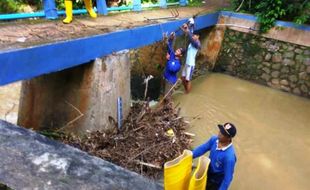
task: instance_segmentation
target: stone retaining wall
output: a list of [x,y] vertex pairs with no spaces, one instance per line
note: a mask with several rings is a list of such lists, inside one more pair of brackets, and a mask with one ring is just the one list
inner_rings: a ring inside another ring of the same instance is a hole
[[249,80],[291,93],[310,98],[310,47],[303,46],[285,42],[250,34],[227,29],[225,33],[224,40],[218,59],[215,66],[215,71],[223,72],[245,79]]

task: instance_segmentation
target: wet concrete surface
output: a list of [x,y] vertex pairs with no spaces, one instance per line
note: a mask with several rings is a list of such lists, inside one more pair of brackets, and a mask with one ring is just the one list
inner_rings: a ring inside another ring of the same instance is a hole
[[307,190],[310,186],[310,182],[308,179],[310,172],[309,162],[310,158],[310,100],[279,91],[263,86],[221,74],[215,74],[213,73],[199,78],[193,82],[193,91],[186,95],[180,92],[175,94],[175,103],[180,102],[181,112],[191,124],[189,132],[196,134],[194,141],[194,146],[201,144],[212,135],[218,133],[217,123],[232,122],[237,126],[238,132],[233,142],[236,150],[238,160],[236,166],[234,179],[230,189],[233,190],[265,189],[272,190]]
[[139,190],[162,190],[161,184],[130,171],[94,156],[75,148],[50,139],[32,131],[0,120],[0,140],[1,144],[0,149],[0,181],[13,189],[20,190],[66,190],[70,189],[85,190],[130,190],[134,189]]

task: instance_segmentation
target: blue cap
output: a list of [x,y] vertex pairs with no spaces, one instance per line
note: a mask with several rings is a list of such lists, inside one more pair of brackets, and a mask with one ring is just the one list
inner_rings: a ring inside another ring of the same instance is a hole
[[228,137],[232,138],[236,135],[237,131],[235,126],[231,123],[226,123],[223,125],[218,125],[220,132],[224,135]]

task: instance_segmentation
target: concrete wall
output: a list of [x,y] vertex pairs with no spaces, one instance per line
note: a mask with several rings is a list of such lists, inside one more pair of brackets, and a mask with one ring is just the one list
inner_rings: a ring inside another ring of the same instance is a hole
[[209,67],[209,69],[213,69],[219,54],[222,45],[223,37],[224,39],[225,28],[221,27],[213,27],[207,37],[201,39],[202,45],[201,53],[200,54],[202,58],[202,63],[200,64],[204,64],[206,63]]
[[21,93],[18,124],[24,127],[43,130],[46,129],[62,129],[77,132],[81,132],[115,128],[115,123],[108,119],[110,116],[116,120],[117,118],[117,98],[122,96],[123,102],[123,110],[125,119],[130,109],[130,64],[128,51],[123,51],[105,57],[101,59],[96,59],[93,63],[86,64],[70,69],[42,76],[23,82]]
[[[295,44],[309,47],[310,45],[309,30],[301,30],[297,28],[292,27],[288,27],[276,26],[270,30],[266,33],[261,35],[264,37],[277,40],[291,43]],[[250,30],[246,28],[250,28],[257,29],[259,26],[257,22],[251,18],[250,20],[246,19],[232,17],[226,16],[221,16],[218,23],[232,25],[236,25],[241,26],[243,27],[229,26],[230,29],[242,32],[250,33],[254,34],[258,34],[258,31],[254,30]],[[285,26],[286,25],[292,24],[288,22],[284,22]],[[248,15],[240,15],[242,14],[238,15],[241,17],[247,16]],[[250,14],[249,16],[252,17]]]
[[[253,17],[245,15],[232,15],[232,17],[228,16],[223,16],[219,18],[219,23],[213,30],[221,34],[225,32],[225,36],[222,36],[222,42],[217,50],[220,52],[216,60],[215,71],[222,72],[245,79],[298,95],[306,97],[310,97],[310,41],[309,37],[310,33],[308,30],[301,30],[300,28],[288,27],[273,27],[268,33],[260,35],[256,30],[258,26]],[[218,39],[211,37],[209,41],[221,41],[221,36],[217,35]],[[239,16],[245,18],[234,18],[234,16]],[[208,47],[212,47],[212,44],[208,44]],[[250,17],[248,21],[247,17]]]
[[237,31],[228,29],[225,33],[224,42],[216,64],[215,71],[223,72],[275,88],[298,95],[310,98],[310,47],[295,44],[276,40],[252,34]]
[[0,120],[0,140],[1,144],[0,149],[0,182],[14,189],[19,190],[21,189],[26,190],[42,189],[47,190],[69,190],[67,189],[86,190],[130,190],[134,189],[139,190],[149,190],[162,189],[162,187],[156,183],[137,174],[96,157],[88,155],[88,154],[70,146],[62,144],[47,138],[32,131]]

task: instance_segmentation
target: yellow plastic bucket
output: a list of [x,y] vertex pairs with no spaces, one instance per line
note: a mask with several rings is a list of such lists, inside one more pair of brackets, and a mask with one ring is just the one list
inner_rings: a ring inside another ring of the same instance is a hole
[[192,169],[192,152],[189,150],[184,150],[182,155],[181,155],[173,160],[165,163],[164,168],[164,189],[167,190],[187,190],[188,188],[191,173]]
[[194,172],[193,176],[191,178],[189,186],[189,190],[205,190],[206,188],[207,173],[210,161],[210,159],[209,158],[205,156],[200,156],[199,159],[198,166]]

